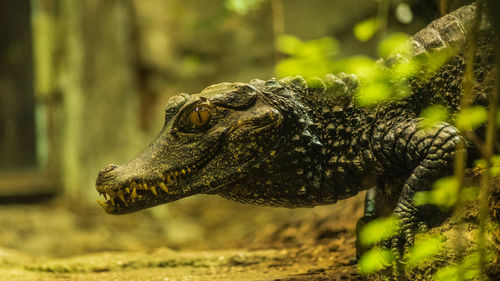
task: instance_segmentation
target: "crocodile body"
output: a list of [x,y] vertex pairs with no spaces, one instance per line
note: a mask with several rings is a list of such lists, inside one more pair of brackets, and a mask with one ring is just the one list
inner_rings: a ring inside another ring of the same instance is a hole
[[[389,199],[391,212],[402,220],[401,230],[393,242],[393,247],[412,243],[412,232],[423,219],[419,214],[420,210],[412,203],[414,192],[431,189],[434,180],[452,173],[454,156],[458,143],[464,141],[455,127],[443,122],[424,130],[419,125],[419,115],[424,108],[438,103],[447,107],[452,114],[460,110],[461,88],[464,65],[463,51],[468,46],[467,37],[473,21],[475,6],[466,6],[432,23],[412,38],[415,56],[424,56],[433,50],[453,47],[458,52],[431,77],[424,79],[411,79],[412,94],[402,99],[367,107],[357,106],[355,99],[360,81],[352,74],[327,75],[312,88],[300,77],[267,80],[253,80],[248,83],[224,83],[213,85],[194,95],[181,94],[170,99],[167,105],[164,126],[160,134],[138,157],[123,165],[110,165],[98,174],[96,189],[110,199],[101,203],[106,212],[113,214],[123,214],[166,203],[200,193],[213,194],[244,203],[294,208],[330,204],[352,196],[365,189],[376,187]],[[474,103],[485,105],[492,83],[487,79],[494,70],[490,49],[491,43],[486,38],[476,59],[476,84],[474,88]]]

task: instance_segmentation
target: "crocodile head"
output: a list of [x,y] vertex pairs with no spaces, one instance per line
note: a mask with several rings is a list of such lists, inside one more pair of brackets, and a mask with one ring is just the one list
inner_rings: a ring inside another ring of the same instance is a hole
[[254,85],[243,83],[222,83],[208,87],[198,94],[191,95],[183,94],[172,97],[167,103],[164,126],[157,138],[137,157],[123,165],[111,165],[100,171],[96,183],[96,189],[107,201],[99,202],[106,212],[113,214],[123,214],[166,203],[199,193],[217,193],[230,198],[230,189],[236,185],[242,186],[256,185],[255,178],[271,174],[272,167],[281,167],[274,164],[282,153],[284,130],[293,135],[293,130],[284,127],[284,117],[276,102],[279,98],[269,98],[270,93],[266,93]]

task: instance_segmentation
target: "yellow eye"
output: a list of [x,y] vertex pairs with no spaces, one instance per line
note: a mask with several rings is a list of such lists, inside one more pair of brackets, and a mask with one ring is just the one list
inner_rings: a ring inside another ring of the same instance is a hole
[[208,123],[211,117],[211,113],[207,108],[203,107],[195,107],[188,115],[188,119],[191,124],[192,128],[199,128],[203,126]]

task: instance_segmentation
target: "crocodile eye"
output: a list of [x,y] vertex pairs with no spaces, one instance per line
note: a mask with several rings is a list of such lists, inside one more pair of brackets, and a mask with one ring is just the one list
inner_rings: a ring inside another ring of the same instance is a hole
[[201,128],[209,122],[211,118],[211,113],[209,109],[204,107],[196,107],[188,114],[187,118],[188,124],[193,129]]

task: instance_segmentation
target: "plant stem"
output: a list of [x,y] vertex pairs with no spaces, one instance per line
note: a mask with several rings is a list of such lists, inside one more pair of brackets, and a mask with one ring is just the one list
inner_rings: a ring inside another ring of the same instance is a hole
[[486,280],[486,265],[487,261],[486,228],[489,217],[489,201],[491,193],[491,175],[492,159],[494,154],[497,126],[497,108],[499,99],[500,83],[500,72],[498,71],[500,67],[500,52],[498,49],[495,59],[496,59],[496,76],[494,89],[489,98],[489,112],[486,133],[485,155],[483,155],[486,163],[486,171],[483,175],[481,185],[480,196],[479,194],[480,203],[479,222],[480,220],[478,239],[478,247],[481,277]]
[[[472,29],[467,39],[469,45],[466,51],[465,58],[465,66],[464,75],[462,83],[462,96],[460,110],[463,110],[470,106],[470,105],[473,100],[473,85],[475,80],[474,73],[474,63],[476,52],[477,38],[480,24],[483,12],[483,4],[481,0],[477,1],[477,9]],[[462,259],[465,251],[464,236],[464,226],[462,222],[465,209],[464,199],[462,197],[462,192],[464,185],[464,172],[466,165],[465,143],[459,143],[456,151],[454,171],[456,177],[459,183],[458,196],[458,200],[456,205],[454,211],[459,221],[457,225],[457,233],[455,241],[457,256]],[[461,265],[458,269],[457,280],[465,280],[464,269]],[[462,136],[466,137],[472,133],[470,132],[462,132]],[[485,147],[479,147],[479,151],[483,151]]]
[[377,15],[377,19],[380,25],[380,34],[381,38],[384,36],[387,30],[388,16],[389,16],[390,2],[389,0],[381,0],[378,6]]
[[448,1],[446,0],[440,0],[439,3],[440,15],[441,17],[445,15],[447,13],[448,7]]
[[[270,2],[271,6],[272,19],[273,35],[275,43],[277,39],[280,35],[283,35],[285,31],[284,14],[284,8],[282,0],[271,0]],[[275,65],[277,64],[280,58],[280,56],[279,52],[275,47],[274,49],[274,61]]]

